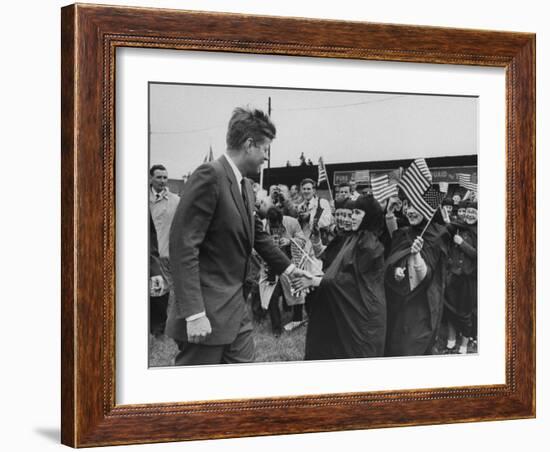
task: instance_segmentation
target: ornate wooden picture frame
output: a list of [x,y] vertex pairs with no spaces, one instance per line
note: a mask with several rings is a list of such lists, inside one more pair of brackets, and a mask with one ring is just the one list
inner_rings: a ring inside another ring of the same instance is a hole
[[[381,427],[524,418],[535,417],[535,38],[534,34],[225,14],[76,4],[62,8],[62,394],[62,443],[77,447],[359,429]],[[117,405],[115,401],[115,112],[115,81],[116,49],[124,47],[224,52],[481,66],[506,69],[506,384],[496,385],[282,397],[137,405]]]

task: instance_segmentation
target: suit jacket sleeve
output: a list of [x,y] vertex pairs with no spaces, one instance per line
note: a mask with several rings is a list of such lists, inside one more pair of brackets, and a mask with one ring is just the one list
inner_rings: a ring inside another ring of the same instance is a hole
[[275,246],[271,237],[264,229],[261,220],[256,216],[254,218],[255,224],[254,248],[258,253],[277,274],[282,274],[291,263],[288,257],[276,246]]
[[199,249],[204,240],[216,208],[219,190],[215,170],[211,165],[206,164],[200,166],[190,178],[186,184],[184,194],[175,213],[170,232],[170,262],[173,278],[178,317],[184,318],[205,311],[200,282],[199,267]]

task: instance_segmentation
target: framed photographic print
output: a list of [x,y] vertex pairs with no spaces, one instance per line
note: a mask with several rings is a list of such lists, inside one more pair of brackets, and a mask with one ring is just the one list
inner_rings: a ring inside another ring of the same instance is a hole
[[533,34],[87,5],[62,8],[62,443],[78,447],[535,417],[535,38]]

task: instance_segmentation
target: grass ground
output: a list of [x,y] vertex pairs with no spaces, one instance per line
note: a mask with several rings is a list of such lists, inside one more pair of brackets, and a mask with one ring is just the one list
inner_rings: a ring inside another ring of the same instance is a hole
[[[256,350],[256,362],[296,361],[302,360],[305,352],[305,337],[307,325],[306,323],[292,331],[288,332],[283,330],[282,334],[278,337],[274,336],[271,331],[271,325],[268,316],[266,316],[260,320],[254,321],[253,337]],[[178,351],[176,343],[170,338],[164,335],[157,337],[150,335],[149,349],[149,362],[151,367],[168,366],[172,366],[174,358]],[[282,324],[284,325],[291,321],[291,312],[282,311]]]
[[[275,337],[271,331],[271,324],[267,316],[259,321],[255,321],[253,334],[256,350],[256,362],[263,362],[298,361],[303,360],[305,348],[305,339],[307,323],[289,332],[283,331],[280,337]],[[150,367],[168,366],[172,366],[174,358],[178,350],[174,341],[170,338],[166,336],[155,337],[150,335]],[[446,338],[444,332],[435,345],[433,350],[434,354],[442,354],[446,353],[445,346],[446,342]],[[291,320],[291,314],[282,310],[282,321],[283,325]],[[468,353],[477,353],[477,348],[476,344],[471,342],[468,348]]]

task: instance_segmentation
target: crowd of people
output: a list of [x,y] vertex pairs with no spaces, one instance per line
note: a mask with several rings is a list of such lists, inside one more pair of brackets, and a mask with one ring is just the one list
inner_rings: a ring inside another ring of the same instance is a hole
[[[275,338],[298,327],[306,328],[305,360],[425,355],[433,353],[436,338],[446,338],[445,353],[467,353],[469,342],[477,340],[477,210],[475,194],[456,192],[444,199],[433,218],[427,218],[401,191],[379,203],[369,187],[358,187],[352,182],[337,186],[334,201],[318,197],[315,180],[305,179],[293,186],[273,185],[266,191],[245,177],[257,173],[265,157],[266,148],[275,136],[275,129],[269,118],[258,110],[235,109],[228,128],[228,151],[216,161],[202,165],[189,179],[180,200],[167,189],[167,170],[160,165],[151,166],[150,225],[155,230],[150,234],[152,262],[158,258],[160,266],[152,265],[150,308],[151,333],[157,335],[165,333],[177,341],[179,349],[175,365],[244,362],[254,361],[254,347],[251,341],[252,323],[245,305],[248,300],[255,315],[268,314]],[[292,311],[292,320],[283,326],[281,312],[283,305]]]
[[[294,285],[296,289],[307,289],[308,293],[299,297],[290,295],[288,280],[259,278],[259,291],[262,308],[269,310],[273,334],[278,337],[281,333],[279,303],[293,305],[292,321],[283,328],[288,331],[304,324],[302,304],[308,317],[305,359],[323,359],[353,357],[421,355],[431,353],[438,334],[447,338],[445,353],[467,353],[469,342],[477,340],[477,205],[472,196],[463,202],[464,193],[457,190],[454,196],[443,199],[441,208],[422,235],[430,219],[422,216],[403,195],[391,197],[382,205],[372,196],[370,187],[359,188],[352,182],[337,186],[334,204],[317,196],[314,181],[306,178],[297,186],[272,185],[267,193],[256,184],[256,209],[276,243],[297,263],[315,276]],[[281,225],[279,218],[285,218],[285,226]],[[252,291],[252,304],[256,294]],[[281,291],[278,286],[288,287]]]

